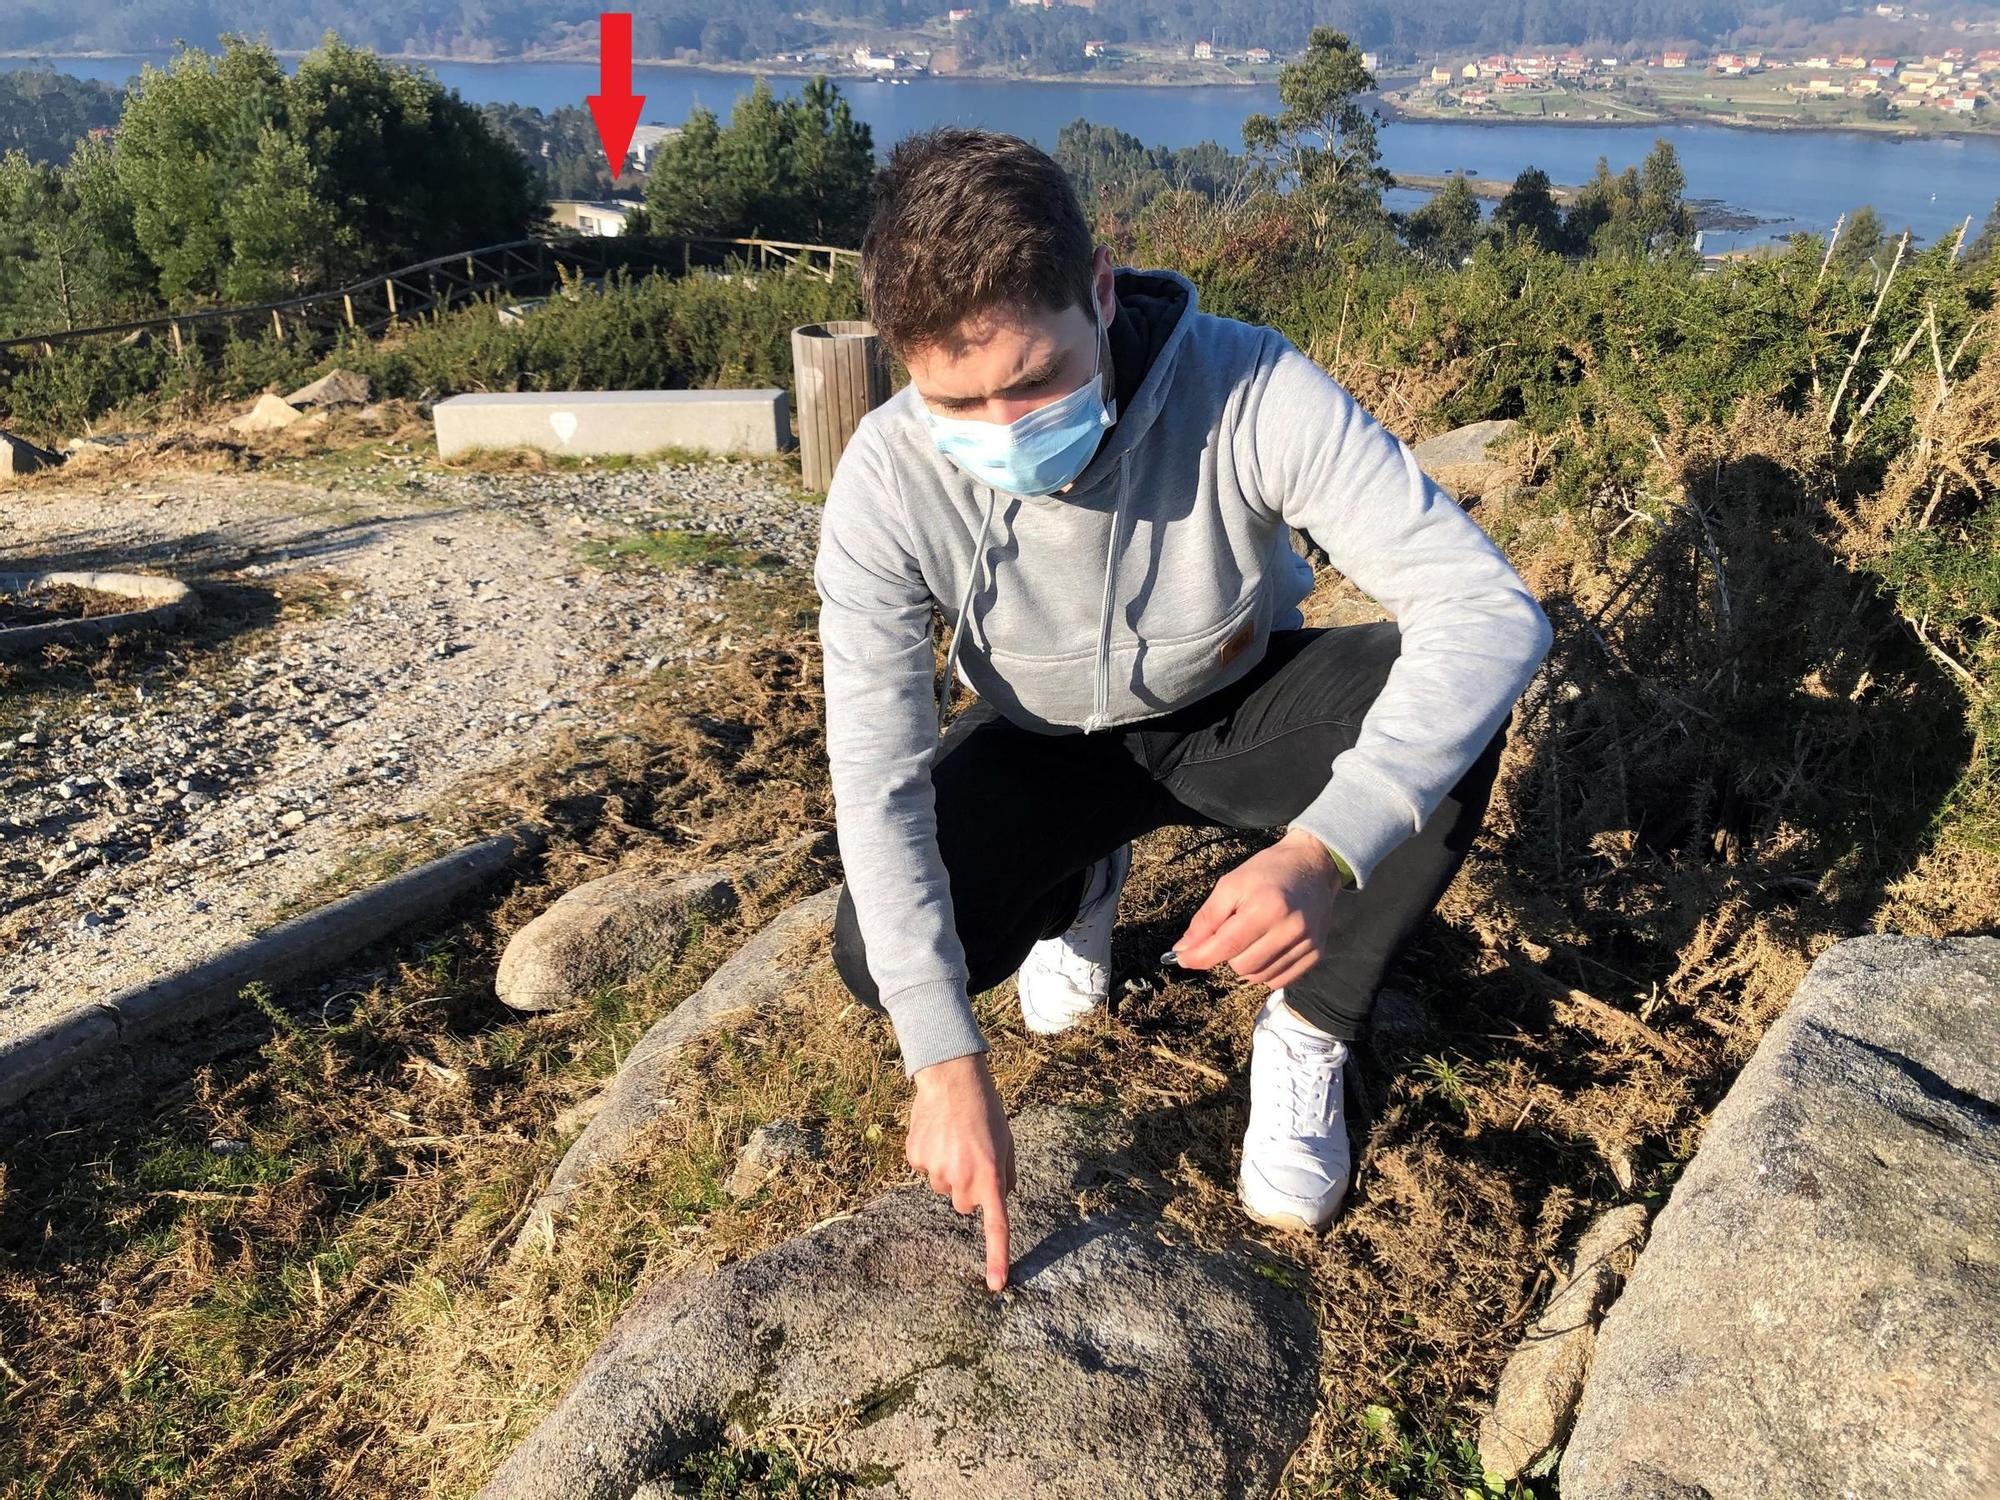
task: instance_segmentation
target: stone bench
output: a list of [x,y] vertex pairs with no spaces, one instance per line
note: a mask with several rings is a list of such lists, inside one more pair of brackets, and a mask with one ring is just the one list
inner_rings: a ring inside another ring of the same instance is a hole
[[643,454],[671,447],[713,453],[774,454],[791,445],[788,396],[781,388],[724,390],[662,390],[478,393],[453,396],[433,407],[439,454],[446,459],[471,449],[531,447],[563,455]]

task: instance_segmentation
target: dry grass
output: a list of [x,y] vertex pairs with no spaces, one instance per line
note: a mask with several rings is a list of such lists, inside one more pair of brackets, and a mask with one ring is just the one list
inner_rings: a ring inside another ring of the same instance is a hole
[[[545,1410],[640,1284],[755,1252],[900,1180],[907,1092],[886,1026],[847,1000],[826,964],[787,1011],[721,1035],[677,1065],[675,1107],[621,1170],[592,1179],[550,1254],[510,1266],[502,1252],[596,1087],[634,1040],[783,903],[836,873],[800,835],[830,830],[809,597],[797,577],[742,585],[723,628],[755,644],[720,664],[662,675],[635,717],[487,788],[492,809],[543,818],[555,836],[540,880],[405,952],[387,979],[305,1018],[278,1003],[262,1049],[221,1060],[144,1116],[23,1136],[8,1150],[0,1209],[0,1493],[23,1496],[466,1494]],[[1282,1490],[1287,1497],[1457,1494],[1479,1482],[1466,1434],[1562,1249],[1589,1216],[1616,1202],[1664,1197],[1712,1105],[1817,950],[1888,919],[1943,933],[1992,925],[2000,899],[1993,863],[1935,844],[1932,818],[1969,753],[1962,706],[1948,680],[1838,552],[1829,440],[1781,413],[1747,408],[1725,432],[1674,432],[1643,492],[1603,496],[1601,514],[1520,512],[1513,551],[1558,624],[1550,668],[1521,709],[1486,827],[1440,911],[1403,956],[1397,986],[1411,998],[1358,1054],[1358,1173],[1349,1211],[1321,1240],[1266,1231],[1242,1218],[1232,1194],[1254,987],[1153,966],[1213,878],[1255,846],[1248,838],[1168,831],[1141,842],[1120,918],[1118,971],[1138,981],[1107,1013],[1056,1039],[1025,1034],[1006,985],[976,1001],[1007,1100],[1112,1102],[1137,1120],[1139,1148],[1172,1188],[1163,1213],[1206,1245],[1253,1237],[1298,1268],[1326,1339],[1322,1406]],[[562,890],[638,854],[671,870],[754,857],[793,850],[739,918],[696,933],[675,963],[576,1012],[521,1020],[492,1000],[492,971],[504,939]],[[719,1187],[748,1132],[778,1114],[817,1120],[828,1154],[737,1205]],[[763,1481],[710,1493],[805,1494]]]

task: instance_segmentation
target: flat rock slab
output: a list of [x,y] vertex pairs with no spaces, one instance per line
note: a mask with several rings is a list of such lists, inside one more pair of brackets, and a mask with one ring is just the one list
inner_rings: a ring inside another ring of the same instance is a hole
[[1779,1500],[1846,1496],[1986,1500],[2000,1492],[2000,938],[1937,940],[1877,935],[1845,941],[1822,954],[1719,1108],[1603,1329],[1560,1477],[1564,1500]]
[[[1061,1497],[1083,1500],[1206,1500],[1267,1495],[1310,1424],[1317,1397],[1318,1335],[1301,1297],[1242,1253],[1208,1253],[1178,1242],[1126,1185],[1117,1130],[1066,1111],[1034,1110],[1014,1121],[1019,1188],[1011,1200],[1014,1262],[1006,1293],[985,1289],[980,1226],[920,1183],[886,1192],[857,1212],[713,1274],[656,1285],[625,1311],[564,1400],[482,1491],[483,1500],[620,1500],[673,1478],[685,1459],[775,1420],[839,1428],[833,1461],[859,1495],[930,1500]],[[1076,1199],[1087,1188],[1104,1205],[1080,1215]]]

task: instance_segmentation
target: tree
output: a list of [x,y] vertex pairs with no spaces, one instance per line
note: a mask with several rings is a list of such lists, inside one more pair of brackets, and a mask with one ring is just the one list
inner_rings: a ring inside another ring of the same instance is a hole
[[725,128],[712,112],[696,105],[679,133],[657,147],[645,191],[649,232],[671,236],[761,236],[857,246],[865,223],[874,169],[872,133],[854,118],[837,85],[820,75],[806,83],[798,99],[780,101],[760,76],[735,106]]
[[1545,251],[1560,251],[1563,247],[1563,228],[1560,210],[1555,200],[1549,177],[1541,169],[1530,167],[1522,171],[1496,207],[1493,216],[1493,226],[1503,237],[1526,239]]
[[424,72],[388,65],[372,53],[346,45],[328,31],[318,48],[303,58],[285,88],[283,128],[305,148],[319,193],[339,210],[340,238],[326,262],[328,274],[340,278],[449,251],[517,239],[546,218],[546,204],[535,176],[520,153],[492,130],[480,112]]
[[1483,224],[1479,202],[1464,176],[1454,175],[1431,201],[1408,216],[1404,231],[1410,247],[1423,259],[1445,267],[1457,268],[1471,255],[1482,237]]
[[1658,138],[1640,169],[1637,197],[1631,208],[1636,222],[1636,238],[1644,253],[1651,255],[1670,255],[1691,248],[1693,240],[1693,217],[1685,204],[1685,178],[1672,143]]
[[26,69],[0,73],[0,155],[18,148],[32,161],[46,161],[58,167],[68,160],[77,142],[96,130],[115,126],[123,102],[123,91],[106,84],[87,82],[66,75]]
[[736,100],[723,141],[724,167],[735,188],[741,223],[736,233],[788,239],[790,188],[786,157],[788,123],[786,113],[775,97],[767,81],[760,75],[754,81],[750,92]]
[[1269,181],[1289,188],[1312,228],[1314,249],[1322,248],[1331,229],[1380,223],[1382,193],[1394,180],[1379,164],[1378,115],[1362,107],[1358,99],[1376,83],[1346,35],[1326,27],[1313,28],[1304,57],[1280,70],[1278,89],[1282,110],[1276,118],[1257,112],[1242,125],[1245,148],[1258,158]]
[[1605,258],[1637,260],[1680,253],[1693,245],[1692,217],[1684,200],[1684,178],[1671,144],[1660,139],[1641,167],[1628,167],[1614,178],[1604,157],[1599,157],[1593,178],[1579,190],[1563,221],[1564,248],[1570,253]]
[[302,290],[429,255],[517,238],[546,218],[546,205],[524,157],[489,128],[481,115],[426,73],[391,67],[329,34],[288,79],[269,49],[229,35],[219,56],[183,48],[164,69],[148,65],[133,88],[115,146],[116,176],[131,206],[134,241],[156,273],[155,297],[169,304]]
[[794,237],[814,242],[858,246],[864,228],[875,167],[871,129],[853,118],[850,106],[827,77],[815,75],[786,109],[786,168],[792,187]]
[[343,253],[355,243],[354,225],[342,223],[340,212],[320,192],[320,178],[303,144],[275,126],[265,126],[242,180],[229,195],[225,218],[232,252],[221,279],[220,291],[230,302],[249,303],[281,298],[330,281]]
[[1061,128],[1053,155],[1068,175],[1083,207],[1105,221],[1130,222],[1158,197],[1169,192],[1188,191],[1209,200],[1236,194],[1245,185],[1252,164],[1211,141],[1179,149],[1146,146],[1136,135],[1080,118]]
[[66,169],[35,162],[17,150],[0,159],[0,327],[17,334],[113,323],[133,308],[142,278],[131,246],[129,205],[108,192],[107,147],[100,139],[81,144]]
[[708,236],[734,232],[740,216],[740,204],[724,158],[721,126],[714,112],[696,104],[677,135],[659,143],[653,154],[645,190],[648,218],[655,233],[666,236]]
[[1846,219],[1833,250],[1830,266],[1832,271],[1844,277],[1857,274],[1879,253],[1884,244],[1885,234],[1880,218],[1871,205],[1863,205]]
[[219,58],[191,48],[180,50],[163,69],[146,63],[132,88],[117,138],[118,178],[133,205],[135,237],[142,252],[157,271],[157,293],[169,305],[217,297],[230,256],[227,201],[233,185],[241,182],[265,125],[282,116],[285,78],[273,53],[230,35]]

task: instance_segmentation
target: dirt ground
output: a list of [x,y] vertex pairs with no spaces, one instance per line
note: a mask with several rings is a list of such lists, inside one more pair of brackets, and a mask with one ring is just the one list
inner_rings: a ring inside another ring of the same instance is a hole
[[11,571],[97,568],[169,574],[193,585],[207,608],[189,631],[67,650],[12,667],[0,705],[0,1035],[200,960],[351,883],[456,847],[477,835],[477,786],[508,765],[536,760],[559,734],[616,713],[648,667],[712,649],[689,634],[717,614],[718,578],[739,569],[731,557],[708,569],[619,566],[603,549],[660,530],[684,537],[720,532],[774,560],[803,561],[818,512],[780,476],[758,466],[659,465],[614,473],[467,473],[398,453],[394,485],[356,485],[344,474],[298,477],[164,470],[136,479],[61,472],[0,499],[0,558]]
[[[674,1072],[675,1105],[633,1158],[590,1182],[548,1256],[511,1265],[502,1252],[595,1093],[638,1038],[786,901],[836,880],[809,581],[795,564],[758,568],[746,552],[784,547],[733,538],[723,571],[682,539],[630,553],[629,565],[709,586],[678,657],[636,674],[615,718],[555,729],[541,754],[489,769],[482,806],[592,809],[560,828],[541,867],[449,923],[407,936],[378,979],[329,1008],[273,996],[263,1032],[113,1119],[27,1119],[0,1157],[0,1496],[468,1495],[551,1404],[639,1286],[752,1253],[902,1181],[908,1092],[888,1029],[847,1001],[827,963],[782,1012],[695,1049]],[[1507,544],[1558,626],[1550,665],[1523,703],[1486,824],[1439,911],[1407,949],[1350,1073],[1357,1176],[1347,1209],[1325,1237],[1272,1233],[1243,1217],[1232,1192],[1255,987],[1155,964],[1216,877],[1257,841],[1169,832],[1141,841],[1120,911],[1115,1004],[1056,1039],[1024,1032],[1010,982],[974,1001],[1009,1109],[1047,1100],[1111,1104],[1134,1118],[1146,1161],[1176,1188],[1167,1216],[1207,1244],[1253,1238],[1298,1275],[1324,1337],[1322,1406],[1279,1492],[1285,1498],[1487,1496],[1470,1437],[1499,1370],[1581,1226],[1609,1206],[1664,1201],[1711,1108],[1817,950],[1873,923],[1942,932],[1992,923],[1991,861],[1925,847],[1922,831],[1965,754],[1949,684],[1855,604],[1855,582],[1785,537],[1773,474],[1742,456],[1719,538],[1671,530],[1615,556],[1562,516],[1516,517]],[[497,1004],[492,979],[506,939],[564,891],[640,853],[665,873],[744,862],[795,851],[737,917],[704,926],[675,961],[574,1011],[523,1018]],[[777,1426],[710,1454],[687,1494],[823,1499],[843,1493],[836,1435]],[[827,1155],[738,1204],[720,1187],[750,1131],[781,1114],[819,1125]],[[1717,635],[1700,541],[1728,559],[1744,613]],[[397,537],[425,569],[446,566],[427,533],[514,535],[428,516]],[[1328,579],[1308,618],[1365,618],[1366,606]],[[112,691],[145,679],[150,658],[117,659],[103,676]],[[1822,787],[1870,787],[1865,821]],[[1771,744],[1756,733],[1782,712],[1800,729]],[[546,533],[534,558],[553,575],[559,540]],[[1776,428],[1757,443],[1796,451],[1799,434]],[[403,634],[400,661],[439,637]],[[1732,472],[1697,452],[1688,473]],[[34,691],[78,692],[60,671]],[[1549,1496],[1534,1478],[1505,1494]]]

